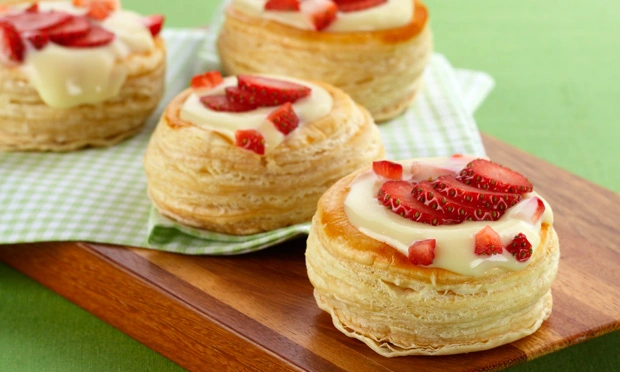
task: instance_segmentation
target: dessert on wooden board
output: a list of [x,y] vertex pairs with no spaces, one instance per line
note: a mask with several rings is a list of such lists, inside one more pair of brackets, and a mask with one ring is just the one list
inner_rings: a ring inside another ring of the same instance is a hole
[[89,146],[109,146],[139,132],[150,114],[157,105],[163,93],[166,57],[164,41],[159,35],[164,19],[161,15],[143,16],[131,11],[121,9],[119,0],[75,0],[71,1],[10,2],[0,8],[0,151],[67,151]]
[[227,74],[257,73],[270,73],[326,82],[340,88],[349,94],[354,100],[368,109],[376,121],[388,120],[403,112],[410,104],[422,87],[422,75],[431,55],[432,41],[427,9],[420,1],[406,0],[233,0],[225,12],[225,20],[217,40],[217,45],[223,68]]
[[364,342],[379,354],[390,357],[408,355],[443,355],[485,350],[508,343],[534,333],[550,315],[552,307],[551,285],[557,272],[559,259],[559,242],[553,226],[553,213],[546,201],[533,190],[533,186],[523,175],[488,160],[461,156],[444,158],[415,159],[401,162],[376,161],[372,167],[359,170],[337,182],[320,199],[307,242],[306,261],[309,278],[315,288],[314,294],[319,307],[331,315],[334,324],[341,332]]
[[385,155],[378,129],[368,111],[353,101],[346,93],[326,83],[312,82],[280,76],[242,75],[223,78],[218,71],[209,71],[193,77],[190,88],[182,92],[169,103],[149,143],[144,160],[150,198],[161,214],[188,226],[229,234],[247,235],[309,221],[316,210],[316,203],[325,190],[340,178],[369,162]]

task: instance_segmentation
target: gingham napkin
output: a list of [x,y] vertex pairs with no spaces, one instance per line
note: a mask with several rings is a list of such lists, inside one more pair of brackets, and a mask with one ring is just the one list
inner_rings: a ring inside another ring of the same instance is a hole
[[[63,154],[45,153],[0,153],[0,244],[51,241],[85,241],[143,247],[189,254],[236,254],[258,250],[307,232],[309,224],[301,224],[257,235],[238,237],[206,232],[177,225],[163,217],[153,210],[146,193],[146,180],[142,165],[142,157],[151,134],[163,109],[173,96],[186,87],[191,76],[205,68],[204,64],[199,64],[197,53],[212,35],[200,30],[165,30],[163,34],[168,46],[167,92],[159,107],[149,120],[147,126],[138,136],[108,149],[90,149]],[[437,156],[455,153],[485,154],[472,113],[493,87],[493,80],[484,73],[453,69],[442,55],[434,55],[426,74],[426,87],[410,110],[402,117],[380,126],[389,159],[401,159],[419,156]]]

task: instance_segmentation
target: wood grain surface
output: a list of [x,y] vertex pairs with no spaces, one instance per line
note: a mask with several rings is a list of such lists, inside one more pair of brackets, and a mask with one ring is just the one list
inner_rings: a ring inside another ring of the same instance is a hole
[[499,370],[615,330],[620,329],[620,279],[617,269],[620,263],[620,211],[607,207],[620,204],[620,195],[604,189],[487,136],[483,136],[487,151],[493,160],[526,174],[554,209],[556,229],[560,238],[561,254],[559,273],[553,286],[554,306],[551,318],[533,335],[508,345],[486,351],[452,356],[383,358],[358,341],[348,338],[334,328],[328,314],[319,310],[314,301],[304,262],[305,239],[297,239],[260,252],[239,256],[188,256],[151,250],[86,243],[43,243],[0,246],[0,259],[189,370],[303,370],[316,371],[337,370],[360,371],[476,371]]

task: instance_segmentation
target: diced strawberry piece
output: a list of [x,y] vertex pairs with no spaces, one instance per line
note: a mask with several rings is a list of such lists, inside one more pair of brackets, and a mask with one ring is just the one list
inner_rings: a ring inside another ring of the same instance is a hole
[[260,155],[263,155],[265,151],[265,140],[261,133],[254,129],[240,129],[235,132],[236,145],[243,148],[254,152]]
[[486,255],[501,254],[503,250],[502,248],[501,239],[498,233],[494,231],[491,227],[487,225],[475,235],[475,246],[474,253],[477,255]]
[[544,212],[546,208],[544,202],[540,198],[536,197],[532,197],[523,200],[515,206],[511,213],[514,217],[519,218],[526,221],[530,221],[534,224],[538,222]]
[[378,193],[377,197],[379,201],[393,212],[411,220],[417,222],[426,223],[432,225],[442,225],[459,223],[460,222],[427,206],[413,198],[411,192],[415,184],[405,181],[387,181],[381,187]]
[[226,112],[245,112],[253,110],[257,107],[253,106],[236,102],[232,102],[227,99],[226,95],[208,95],[200,98],[201,103],[207,107],[215,111]]
[[294,103],[299,99],[306,97],[311,93],[311,89],[306,86],[291,82],[273,78],[253,75],[237,75],[238,87],[242,90],[248,91],[254,95],[254,102],[259,106],[276,106],[281,105],[286,102]]
[[4,21],[0,21],[0,48],[3,55],[6,56],[6,60],[19,63],[24,60],[25,47],[24,43],[15,27],[10,22]]
[[220,85],[224,81],[220,72],[216,70],[211,70],[213,71],[208,71],[202,74],[195,75],[191,80],[190,85],[192,89],[196,94],[200,96],[214,88]]
[[415,265],[420,265],[427,266],[433,263],[435,257],[436,239],[427,239],[425,240],[415,241],[408,249],[408,257],[409,261]]
[[403,172],[403,168],[401,164],[388,161],[374,161],[372,166],[374,173],[378,175],[389,179],[398,180],[402,179]]
[[161,32],[165,18],[163,15],[159,14],[155,14],[144,18],[143,21],[144,25],[148,28],[152,36],[155,37]]
[[274,11],[300,11],[300,0],[268,0],[265,4],[264,9]]
[[47,30],[50,40],[61,45],[66,45],[70,43],[74,40],[82,37],[89,33],[92,26],[90,21],[85,16],[70,16],[70,20],[66,22],[53,27]]
[[532,253],[532,246],[525,235],[522,233],[519,233],[505,249],[514,256],[518,262],[525,262],[531,257]]
[[69,22],[72,17],[70,14],[61,12],[51,11],[47,12],[25,12],[14,14],[10,14],[2,17],[2,20],[6,20],[12,23],[19,32],[43,30],[46,30],[63,24]]
[[432,182],[434,188],[440,194],[446,196],[463,204],[477,207],[503,211],[517,204],[522,198],[521,194],[500,193],[472,187],[460,181],[455,176],[442,176]]
[[28,7],[24,10],[26,11],[24,12],[35,13],[39,11],[39,7],[37,2],[33,3]]
[[421,162],[414,162],[411,166],[412,180],[415,181],[431,180],[444,175],[456,175],[456,172],[450,169],[442,167],[432,164]]
[[462,182],[477,188],[508,193],[527,193],[533,191],[533,186],[524,176],[519,173],[502,166],[496,163],[483,159],[476,159],[468,164],[460,173],[458,177]]
[[96,47],[106,45],[110,43],[115,39],[115,35],[102,27],[96,25],[92,25],[92,26],[86,34],[76,38],[70,39],[59,44],[63,45],[67,47],[80,48],[85,48]]
[[39,50],[43,48],[48,44],[50,40],[48,34],[44,31],[30,31],[22,33],[22,34],[25,39],[29,41],[32,46],[36,49]]
[[504,214],[505,210],[494,210],[483,207],[478,207],[463,203],[450,197],[437,192],[431,181],[422,181],[415,184],[412,193],[412,197],[435,211],[460,222],[467,221],[496,221]]
[[381,5],[387,2],[387,0],[333,0],[337,5],[338,11],[345,12],[351,12],[363,10]]
[[329,0],[308,0],[301,2],[300,11],[308,16],[309,20],[316,30],[319,31],[329,26],[336,18],[338,9],[335,3]]
[[293,111],[292,103],[288,102],[283,105],[272,112],[268,115],[267,119],[274,124],[274,125],[279,131],[285,135],[289,134],[291,132],[298,127],[299,123],[299,119],[294,110]]
[[93,19],[99,20],[103,20],[108,17],[111,13],[120,8],[120,0],[73,0],[73,4],[78,7],[88,8],[87,16]]

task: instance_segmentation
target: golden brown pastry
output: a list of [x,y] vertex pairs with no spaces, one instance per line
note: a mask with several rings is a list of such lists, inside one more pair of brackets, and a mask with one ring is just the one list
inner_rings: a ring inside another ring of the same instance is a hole
[[[293,106],[303,120],[304,112],[315,116],[286,135],[279,137],[280,143],[270,147],[276,134],[265,134],[266,150],[262,155],[239,146],[234,135],[228,136],[224,127],[219,127],[208,119],[202,120],[184,107],[190,106],[196,111],[205,110],[193,102],[198,96],[189,88],[172,100],[166,109],[149,143],[144,160],[144,164],[148,180],[148,193],[156,208],[164,215],[185,225],[223,233],[243,235],[266,231],[310,220],[316,208],[316,202],[323,192],[337,180],[364,164],[383,156],[384,152],[379,133],[369,113],[342,91],[327,84],[306,82],[314,88],[307,100],[322,97],[329,105],[319,109],[310,101],[299,100]],[[215,112],[209,109],[204,112],[226,122],[232,120],[243,127],[258,119],[259,126],[274,126],[261,118],[277,107],[262,107],[257,109],[239,113]],[[316,118],[316,112],[324,109],[326,114]],[[236,81],[236,77],[228,77],[226,82]]]
[[[139,132],[161,98],[164,89],[166,56],[164,41],[158,35],[163,20],[161,16],[143,17],[131,12],[118,9],[106,14],[71,15],[68,10],[86,13],[90,9],[72,6],[70,2],[40,2],[33,11],[10,9],[0,16],[0,27],[4,33],[19,35],[18,40],[3,56],[4,63],[0,63],[0,151],[68,151],[90,146],[100,147],[112,145]],[[30,23],[22,21],[29,13]],[[37,17],[33,25],[32,14]]]
[[[226,18],[218,38],[217,45],[224,71],[229,74],[256,73],[269,73],[327,82],[340,88],[349,94],[354,100],[368,109],[376,121],[383,121],[395,117],[407,108],[420,90],[422,85],[422,75],[431,55],[432,41],[427,8],[419,1],[413,1],[413,16],[406,24],[393,28],[368,31],[331,31],[329,26],[320,32],[302,29],[254,14],[233,3],[226,11]],[[338,12],[339,16],[346,13]]]
[[[559,259],[558,237],[552,226],[552,214],[548,205],[534,193],[523,194],[518,203],[504,211],[497,209],[502,216],[493,222],[489,214],[479,220],[444,225],[411,221],[417,218],[422,221],[448,204],[442,204],[431,212],[421,207],[422,215],[408,212],[410,206],[415,212],[420,198],[392,194],[392,201],[375,197],[383,190],[398,185],[410,195],[412,191],[405,184],[415,184],[429,176],[428,172],[417,178],[410,162],[403,162],[405,171],[399,181],[391,181],[367,169],[359,170],[336,183],[320,199],[307,242],[306,261],[309,278],[315,288],[314,294],[319,307],[330,314],[334,324],[340,331],[365,343],[379,354],[389,357],[411,355],[444,355],[484,350],[508,343],[534,333],[551,314],[552,305],[551,284],[556,275]],[[458,162],[433,159],[413,161],[425,166],[444,168],[431,170],[431,178],[459,170]],[[482,251],[489,248],[486,225],[501,235],[492,253]],[[426,193],[428,206],[440,199],[430,199]],[[396,211],[408,217],[403,217],[393,212],[399,205],[404,207]],[[433,191],[443,198],[440,186]],[[430,182],[442,184],[444,178]],[[438,215],[431,218],[445,218]]]

